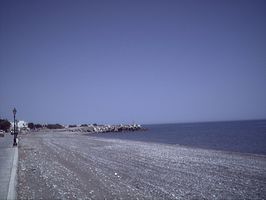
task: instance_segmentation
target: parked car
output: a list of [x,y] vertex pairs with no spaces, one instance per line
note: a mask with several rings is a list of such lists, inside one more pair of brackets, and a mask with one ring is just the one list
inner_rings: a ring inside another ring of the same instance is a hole
[[5,132],[2,130],[0,130],[0,137],[4,137]]

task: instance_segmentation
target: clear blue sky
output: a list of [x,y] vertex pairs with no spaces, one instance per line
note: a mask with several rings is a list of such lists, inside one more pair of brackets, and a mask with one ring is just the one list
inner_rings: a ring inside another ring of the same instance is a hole
[[143,0],[121,1],[64,0],[20,1],[0,0],[0,115],[4,118],[12,119],[12,110],[14,106],[18,109],[17,117],[27,121],[57,123],[152,123],[251,119],[266,118],[266,0],[228,0],[206,1],[202,0],[152,1]]

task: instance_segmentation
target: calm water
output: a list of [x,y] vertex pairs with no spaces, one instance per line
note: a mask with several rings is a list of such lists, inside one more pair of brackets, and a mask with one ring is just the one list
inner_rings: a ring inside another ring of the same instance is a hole
[[248,153],[262,154],[266,155],[266,120],[258,120],[254,121],[243,121],[221,122],[195,123],[173,124],[148,125],[144,125],[144,127],[149,129],[148,131],[113,133],[106,133],[95,135],[97,137],[114,138],[150,142],[156,142],[170,144],[177,144],[208,149],[224,150],[229,151]]

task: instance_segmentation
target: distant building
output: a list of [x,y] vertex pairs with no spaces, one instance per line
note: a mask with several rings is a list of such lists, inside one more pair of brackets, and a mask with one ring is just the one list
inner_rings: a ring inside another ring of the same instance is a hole
[[[16,122],[16,127],[17,127],[19,131],[25,131],[29,130],[28,125],[28,123],[22,120]],[[11,124],[11,125],[10,129],[13,130],[14,128],[14,122],[10,122]]]

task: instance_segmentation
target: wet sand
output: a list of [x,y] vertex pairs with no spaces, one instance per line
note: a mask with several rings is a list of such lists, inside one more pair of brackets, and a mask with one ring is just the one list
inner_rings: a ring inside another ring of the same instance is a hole
[[21,135],[19,147],[18,199],[266,199],[266,156],[199,149],[181,146],[111,139],[107,139],[70,133],[34,133],[26,135]]

